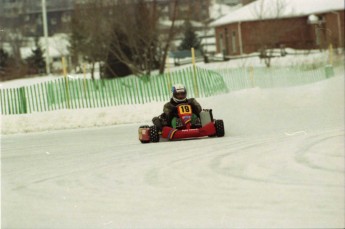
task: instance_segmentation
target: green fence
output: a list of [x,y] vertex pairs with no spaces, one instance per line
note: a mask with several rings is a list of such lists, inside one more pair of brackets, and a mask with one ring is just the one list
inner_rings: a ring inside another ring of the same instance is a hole
[[91,80],[64,78],[60,78],[52,81],[19,88],[3,89],[0,90],[1,114],[6,115],[49,111],[63,109],[95,108],[131,104],[141,104],[156,101],[167,101],[170,97],[170,88],[173,83],[184,83],[188,89],[188,95],[192,97],[205,97],[227,92],[227,88],[224,81],[223,77],[218,73],[204,69],[196,68],[194,73],[193,67],[178,71],[169,74],[139,77],[134,76],[109,80]]
[[182,83],[186,85],[189,97],[206,97],[231,91],[255,87],[267,88],[278,87],[285,87],[310,83],[322,80],[332,75],[334,69],[324,68],[315,69],[281,68],[252,68],[222,69],[215,71],[192,67],[173,72],[169,74],[138,77],[134,76],[109,80],[91,80],[64,78],[59,78],[52,81],[19,88],[3,89],[0,90],[1,114],[6,115],[49,111],[63,109],[72,109],[105,107],[132,104],[142,104],[154,101],[167,101],[170,97],[170,88],[173,83]]
[[242,89],[256,87],[264,88],[285,87],[300,85],[316,82],[324,79],[330,76],[329,72],[328,67],[324,68],[312,69],[305,70],[307,69],[293,68],[289,67],[283,68],[282,67],[278,68],[271,67],[271,68],[262,67],[258,67],[254,68],[248,67],[249,68],[227,69],[220,69],[216,71],[224,77],[224,80],[229,91],[239,90]]

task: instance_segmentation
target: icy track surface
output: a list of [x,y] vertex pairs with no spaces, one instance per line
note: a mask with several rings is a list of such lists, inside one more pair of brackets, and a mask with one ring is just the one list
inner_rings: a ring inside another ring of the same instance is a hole
[[131,124],[97,128],[57,131],[2,136],[2,160],[2,228],[68,229],[127,228],[344,228],[344,77],[337,77],[311,85],[284,89],[252,89],[201,100],[204,108],[214,108],[214,117],[225,119],[226,137],[176,142],[162,142],[155,144],[140,144],[137,138],[137,124]]

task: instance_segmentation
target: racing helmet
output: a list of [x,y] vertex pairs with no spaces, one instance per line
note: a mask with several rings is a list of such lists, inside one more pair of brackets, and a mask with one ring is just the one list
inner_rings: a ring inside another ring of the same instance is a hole
[[186,101],[187,91],[184,85],[180,84],[176,84],[172,86],[172,99],[177,103],[184,102]]

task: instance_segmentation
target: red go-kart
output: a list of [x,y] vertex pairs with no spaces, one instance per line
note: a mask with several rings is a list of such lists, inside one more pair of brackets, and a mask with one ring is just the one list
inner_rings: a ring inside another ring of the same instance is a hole
[[177,108],[179,120],[178,121],[179,125],[175,128],[168,126],[164,126],[161,133],[156,126],[152,125],[153,126],[146,125],[140,126],[138,131],[139,133],[139,139],[141,143],[158,142],[160,141],[160,137],[170,140],[174,140],[189,139],[205,137],[223,137],[225,133],[223,120],[217,120],[213,119],[212,110],[210,109],[203,109],[200,115],[200,122],[196,125],[191,123],[192,117],[192,107],[188,104],[179,104]]

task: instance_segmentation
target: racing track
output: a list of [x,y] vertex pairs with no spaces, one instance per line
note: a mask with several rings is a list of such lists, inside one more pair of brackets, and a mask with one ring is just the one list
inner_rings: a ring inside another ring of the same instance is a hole
[[[254,132],[256,120],[248,121],[246,129],[235,122],[241,115],[232,110],[234,122],[223,112],[227,136],[223,138],[214,138],[190,141],[164,142],[153,144],[140,144],[137,138],[137,124],[123,125],[108,127],[2,136],[2,228],[83,228],[264,228],[344,228],[344,129],[338,119],[326,128],[319,123],[318,129],[310,130],[295,122],[304,117],[310,120],[310,125],[315,123],[305,108],[309,102],[304,100],[303,108],[295,108],[291,112],[295,118],[290,120],[273,118],[262,119],[261,127],[267,126],[265,130]],[[288,126],[291,121],[300,128],[290,132],[280,129],[283,121]],[[337,106],[319,107],[327,112],[333,107],[337,113],[342,107]],[[273,130],[271,126],[278,126],[277,132],[266,134],[261,133]],[[267,120],[273,120],[275,124],[270,124]],[[255,112],[254,103],[251,112]],[[273,103],[271,109],[276,110]],[[246,93],[247,99],[251,95]]]
[[344,167],[341,163],[344,155],[342,154],[344,131],[334,131],[311,135],[239,138],[229,137],[179,142],[170,142],[142,145],[136,139],[136,126],[131,125],[108,128],[54,132],[46,134],[33,134],[4,138],[2,153],[2,228],[165,228],[271,227],[278,228],[285,226],[304,228],[311,227],[338,227],[343,224],[344,196]]

